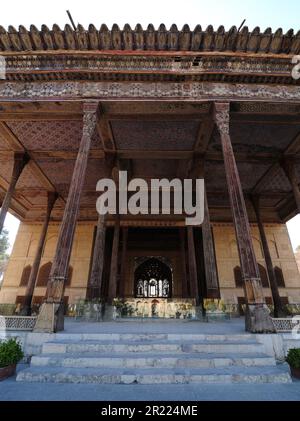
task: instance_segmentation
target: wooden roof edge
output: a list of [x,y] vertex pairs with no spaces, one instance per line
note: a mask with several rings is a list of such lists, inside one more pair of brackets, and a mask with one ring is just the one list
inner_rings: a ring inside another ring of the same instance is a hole
[[215,30],[211,24],[205,30],[198,24],[192,31],[187,24],[180,29],[174,24],[168,30],[163,23],[156,30],[152,24],[143,29],[139,23],[133,30],[128,23],[121,29],[116,23],[109,29],[104,23],[98,28],[90,24],[87,30],[80,24],[75,31],[68,23],[63,30],[55,23],[50,30],[45,24],[39,29],[32,24],[28,30],[21,24],[17,30],[12,25],[6,29],[0,25],[0,51],[22,52],[27,51],[53,51],[57,50],[76,51],[100,50],[111,51],[119,50],[128,51],[169,51],[220,52],[224,51],[279,54],[300,54],[300,31],[296,32],[292,29],[284,33],[280,27],[274,33],[270,27],[262,32],[258,26],[251,31],[245,25],[239,32],[235,26],[226,31],[223,25]]

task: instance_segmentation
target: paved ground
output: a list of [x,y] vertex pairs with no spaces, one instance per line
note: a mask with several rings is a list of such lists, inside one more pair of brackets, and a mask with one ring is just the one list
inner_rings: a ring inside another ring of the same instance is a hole
[[136,401],[178,401],[179,399],[183,401],[213,401],[217,400],[228,401],[236,400],[275,401],[300,401],[300,381],[296,381],[291,384],[251,384],[247,385],[241,384],[234,385],[228,384],[212,385],[208,384],[178,385],[105,385],[83,384],[21,383],[17,383],[13,377],[0,383],[0,401],[79,401],[91,400],[94,401],[115,401],[119,400]]
[[230,320],[214,321],[207,322],[164,319],[141,319],[137,322],[133,319],[130,320],[122,319],[111,322],[93,322],[75,321],[71,318],[65,318],[65,330],[61,333],[135,333],[167,333],[186,333],[215,334],[245,334],[245,327],[244,318],[234,318]]

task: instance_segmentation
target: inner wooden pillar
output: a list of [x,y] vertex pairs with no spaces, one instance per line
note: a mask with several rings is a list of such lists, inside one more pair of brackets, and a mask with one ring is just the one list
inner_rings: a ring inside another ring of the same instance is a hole
[[10,183],[1,205],[0,216],[0,234],[1,234],[4,224],[7,212],[8,212],[15,189],[17,183],[21,175],[23,170],[29,161],[29,157],[26,153],[22,152],[14,152],[14,161],[12,174]]
[[37,249],[32,267],[29,278],[25,293],[23,309],[21,311],[21,315],[30,316],[31,312],[32,300],[37,277],[42,255],[43,250],[47,233],[49,223],[52,210],[56,201],[58,197],[58,194],[54,192],[48,192],[47,197],[47,206],[45,218],[43,224],[41,233]]
[[192,298],[195,298],[196,302],[196,306],[199,306],[200,302],[199,291],[198,283],[197,270],[194,239],[194,234],[193,227],[191,226],[187,226],[187,238],[188,248],[189,270],[190,292]]

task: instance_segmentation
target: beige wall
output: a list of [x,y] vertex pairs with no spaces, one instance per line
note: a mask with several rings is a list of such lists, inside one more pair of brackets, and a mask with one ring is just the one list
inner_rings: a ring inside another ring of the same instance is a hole
[[[41,228],[38,224],[31,225],[22,223],[20,227],[5,275],[0,293],[0,303],[14,303],[17,295],[22,296],[25,292],[25,287],[19,286],[24,267],[32,263],[36,249]],[[286,287],[280,289],[281,296],[288,297],[291,303],[300,303],[300,276],[289,238],[286,226],[278,224],[266,224],[265,228],[270,246],[274,266],[276,265],[282,268]],[[235,303],[238,297],[244,296],[243,289],[237,289],[234,282],[233,269],[239,262],[234,230],[231,224],[215,223],[213,227],[221,294],[225,301]],[[74,303],[77,299],[85,297],[92,249],[93,234],[94,228],[93,224],[79,224],[76,230],[72,255],[70,264],[73,268],[72,281],[70,287],[66,288],[66,294],[69,298],[69,303]],[[150,250],[147,252],[129,251],[127,258],[126,277],[128,281],[126,285],[126,295],[131,295],[133,290],[134,257],[141,255],[163,255],[171,260],[173,266],[174,280],[174,289],[173,294],[177,297],[181,295],[181,263],[180,252],[172,251],[164,251],[154,252]],[[59,225],[53,224],[49,227],[41,264],[42,265],[53,260],[56,245]],[[253,225],[252,234],[256,255],[259,263],[265,266],[260,244],[258,229]],[[45,288],[36,288],[35,295],[40,296],[45,295]],[[265,288],[265,296],[271,296],[271,291]]]
[[[291,244],[287,229],[285,224],[265,224],[265,228],[268,241],[274,266],[278,266],[282,269],[286,288],[280,288],[280,295],[283,297],[288,297],[290,303],[300,303],[300,276]],[[222,297],[229,302],[234,302],[237,296],[244,296],[243,290],[235,288],[233,273],[233,268],[239,264],[238,253],[234,230],[232,226],[228,224],[213,224],[217,262],[221,292]],[[259,232],[257,226],[251,226],[251,232],[257,261],[266,268],[259,237]],[[271,297],[271,291],[265,288],[264,291],[265,296]]]

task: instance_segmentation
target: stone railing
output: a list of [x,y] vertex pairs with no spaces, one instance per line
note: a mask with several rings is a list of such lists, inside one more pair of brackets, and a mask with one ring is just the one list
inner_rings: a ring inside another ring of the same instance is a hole
[[290,318],[272,318],[273,324],[277,332],[291,332],[297,326],[300,331],[300,316],[296,317]]
[[17,330],[28,331],[32,331],[35,325],[37,317],[33,316],[0,316],[0,330]]

